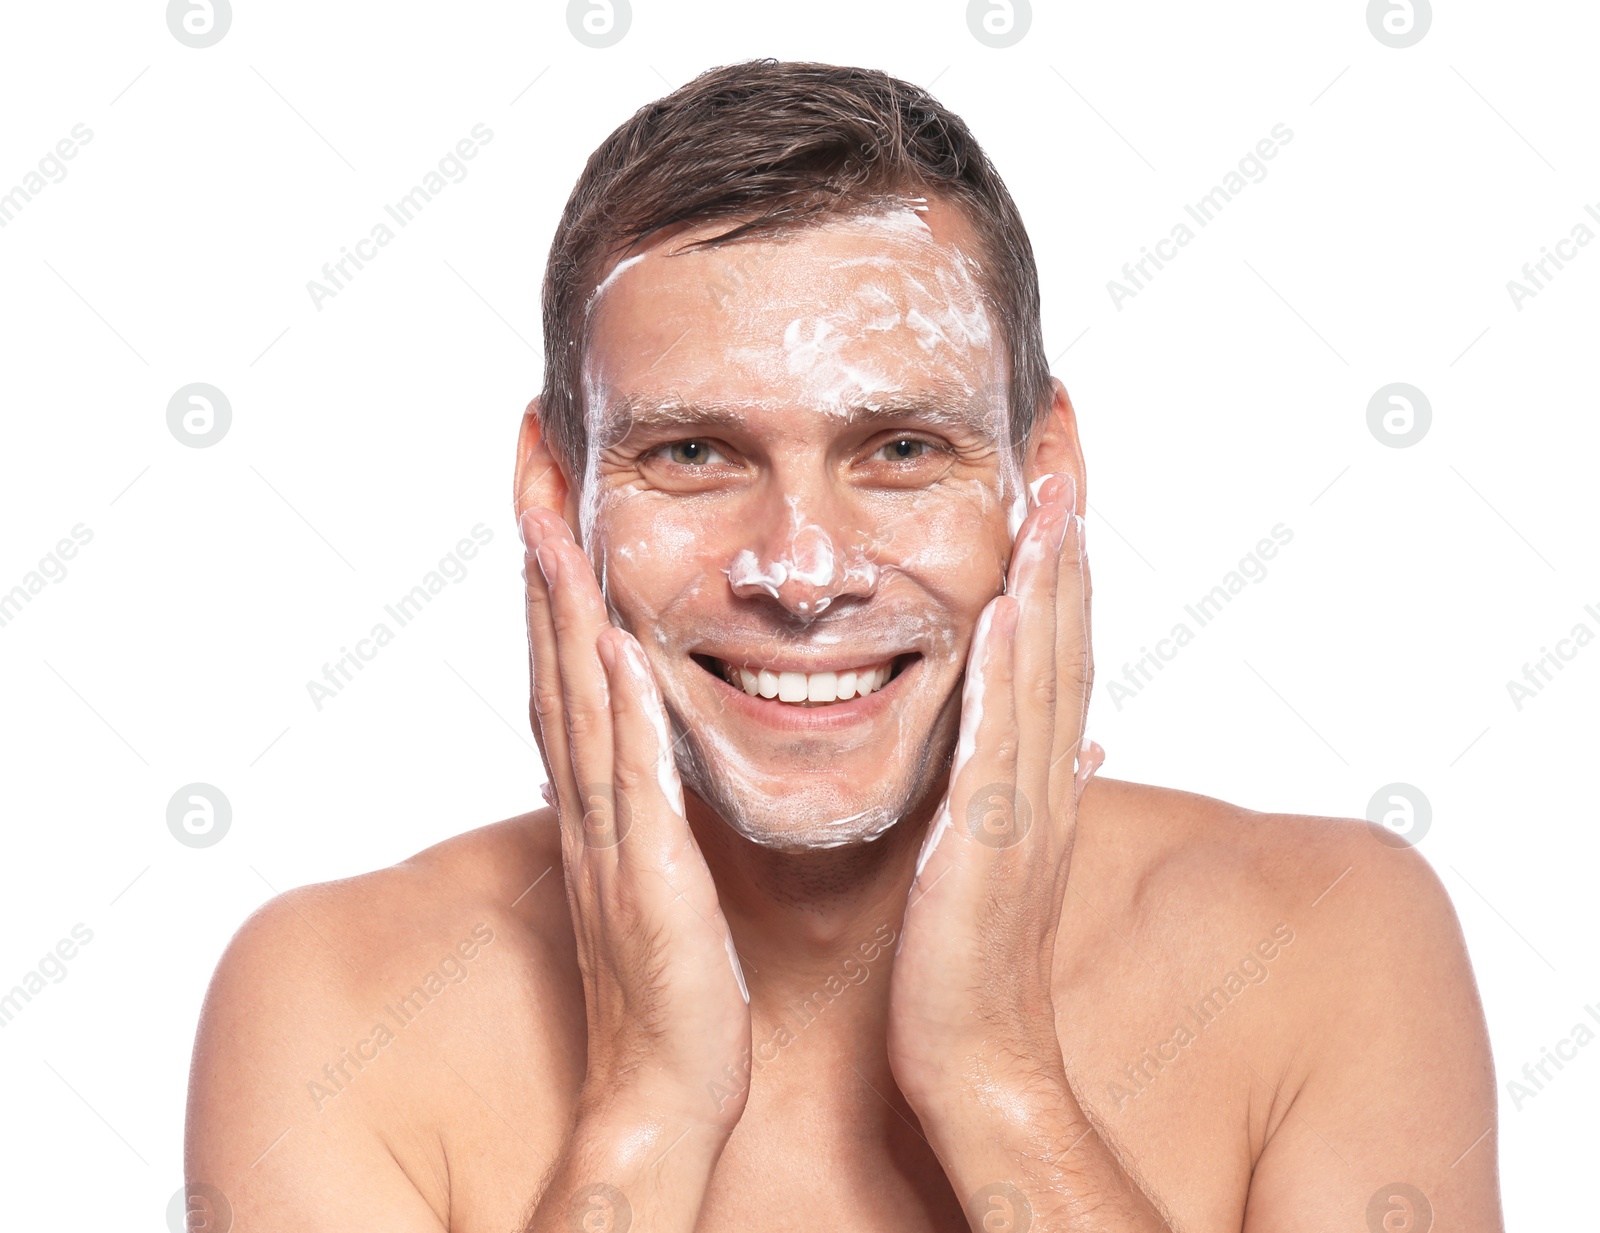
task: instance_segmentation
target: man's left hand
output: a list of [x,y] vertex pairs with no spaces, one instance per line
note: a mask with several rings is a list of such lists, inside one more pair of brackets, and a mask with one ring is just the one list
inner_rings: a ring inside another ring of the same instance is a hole
[[1069,1085],[1057,1031],[1053,962],[1077,824],[1079,796],[1103,755],[1083,734],[1093,670],[1090,634],[1090,583],[1072,476],[1052,475],[1039,484],[1037,501],[1018,530],[1004,593],[985,607],[969,650],[959,738],[948,793],[930,825],[911,892],[890,988],[889,1054],[896,1081],[918,1115],[975,1229],[1165,1228],[1152,1206],[1095,1132]]

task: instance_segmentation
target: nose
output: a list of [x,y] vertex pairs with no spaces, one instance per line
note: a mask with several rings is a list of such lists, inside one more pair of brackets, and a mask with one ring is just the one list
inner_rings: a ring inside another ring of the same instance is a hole
[[877,587],[879,569],[859,544],[859,538],[837,528],[833,531],[802,514],[797,500],[789,499],[789,516],[773,534],[759,539],[756,546],[742,548],[734,557],[727,571],[732,590],[740,599],[768,595],[793,616],[809,619],[820,615],[842,596],[869,597]]

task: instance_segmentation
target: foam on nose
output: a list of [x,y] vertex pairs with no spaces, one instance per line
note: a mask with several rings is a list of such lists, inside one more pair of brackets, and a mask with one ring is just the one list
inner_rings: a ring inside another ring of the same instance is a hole
[[798,528],[790,546],[791,560],[789,567],[789,577],[817,588],[826,588],[834,585],[836,560],[833,544],[826,531],[813,523]]
[[779,594],[778,589],[786,582],[789,575],[787,562],[782,561],[762,562],[751,549],[741,549],[734,558],[727,572],[730,583],[736,590],[743,588],[756,588],[776,599]]
[[[828,532],[816,523],[804,521],[796,502],[790,499],[794,529],[782,551],[769,561],[748,548],[739,551],[725,571],[735,592],[755,589],[783,602],[791,602],[796,611],[816,615],[828,609],[836,592],[846,587],[856,587],[868,592],[876,586],[879,570],[859,547],[841,556]],[[781,589],[792,582],[823,594],[803,599],[782,596]]]

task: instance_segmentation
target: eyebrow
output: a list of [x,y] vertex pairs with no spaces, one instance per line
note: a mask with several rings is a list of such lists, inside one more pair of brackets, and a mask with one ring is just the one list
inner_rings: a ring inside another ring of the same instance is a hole
[[[962,386],[944,382],[926,389],[903,391],[867,397],[843,410],[846,423],[870,427],[876,424],[913,423],[926,427],[967,431],[988,441],[996,437],[993,408]],[[749,413],[763,404],[749,401],[688,402],[675,395],[629,393],[615,402],[607,419],[611,432],[602,431],[596,435],[617,441],[616,427],[625,425],[629,431],[641,428],[653,430],[677,429],[696,433],[718,428],[735,429],[747,425]]]

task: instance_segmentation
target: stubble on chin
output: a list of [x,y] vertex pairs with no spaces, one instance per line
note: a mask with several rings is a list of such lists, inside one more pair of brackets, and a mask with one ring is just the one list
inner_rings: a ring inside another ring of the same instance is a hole
[[792,781],[779,792],[756,783],[754,776],[731,764],[735,756],[707,749],[695,732],[685,726],[676,710],[667,703],[681,780],[732,830],[754,844],[776,851],[806,852],[867,843],[881,837],[901,820],[927,813],[946,788],[958,729],[960,680],[925,737],[890,757],[874,793],[847,798],[831,785],[818,784],[816,791],[806,791],[803,770],[799,790]]

